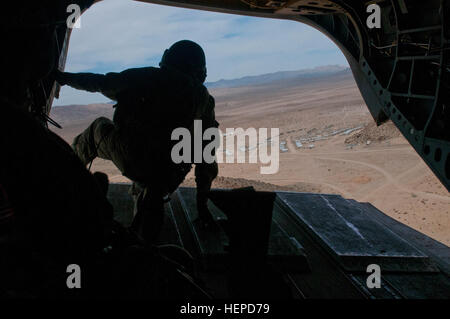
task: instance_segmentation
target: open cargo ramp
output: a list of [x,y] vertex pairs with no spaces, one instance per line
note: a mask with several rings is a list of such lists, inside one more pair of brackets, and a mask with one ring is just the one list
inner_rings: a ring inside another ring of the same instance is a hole
[[[248,264],[256,269],[265,262],[282,274],[283,279],[290,288],[294,298],[376,298],[389,299],[412,298],[450,298],[450,248],[390,218],[371,205],[333,195],[286,192],[257,192],[248,190],[213,190],[209,204],[216,223],[205,228],[198,220],[195,202],[195,189],[180,187],[172,196],[171,201],[166,204],[166,222],[159,240],[160,244],[176,244],[188,250],[196,259],[198,268],[207,290],[216,298],[233,297],[228,286],[229,280],[229,270],[233,265],[233,258]],[[112,184],[108,195],[116,211],[117,219],[126,224],[131,222],[133,203],[128,191],[129,184]],[[366,271],[369,264],[378,264],[381,269],[381,288],[369,289],[365,281],[369,275]]]

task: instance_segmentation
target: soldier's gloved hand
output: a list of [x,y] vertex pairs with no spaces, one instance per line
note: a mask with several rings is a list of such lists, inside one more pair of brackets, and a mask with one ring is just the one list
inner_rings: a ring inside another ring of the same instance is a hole
[[58,69],[54,69],[50,76],[57,82],[62,86],[67,84],[65,77],[65,74],[59,70]]

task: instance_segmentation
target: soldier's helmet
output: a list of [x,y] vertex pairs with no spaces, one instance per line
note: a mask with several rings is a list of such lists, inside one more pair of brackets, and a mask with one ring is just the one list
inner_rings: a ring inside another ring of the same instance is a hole
[[198,79],[202,84],[205,80],[207,75],[205,54],[201,46],[194,42],[189,40],[182,40],[175,43],[168,49],[166,49],[160,63],[160,67],[173,67]]

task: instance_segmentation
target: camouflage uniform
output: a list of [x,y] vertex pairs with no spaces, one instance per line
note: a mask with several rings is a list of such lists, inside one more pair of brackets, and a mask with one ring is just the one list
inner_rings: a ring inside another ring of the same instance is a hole
[[[200,82],[180,71],[168,67],[160,68],[146,67],[129,69],[119,73],[108,73],[104,75],[88,73],[61,73],[60,83],[91,92],[100,92],[107,97],[118,102],[115,106],[113,121],[103,117],[97,119],[81,134],[74,139],[73,148],[85,165],[97,157],[112,160],[122,173],[143,188],[154,198],[162,201],[156,205],[161,208],[163,197],[175,191],[190,170],[192,165],[188,163],[174,164],[171,158],[171,149],[178,141],[171,141],[172,130],[182,126],[193,132],[194,119],[201,119],[203,130],[212,127],[218,127],[214,113],[214,99]],[[201,200],[206,201],[205,194],[209,191],[212,181],[218,175],[217,162],[196,164],[195,172],[198,196]]]

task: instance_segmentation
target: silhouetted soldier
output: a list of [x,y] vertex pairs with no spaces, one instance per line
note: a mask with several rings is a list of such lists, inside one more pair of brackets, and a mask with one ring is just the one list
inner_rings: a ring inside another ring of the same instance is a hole
[[[214,112],[214,100],[203,84],[206,78],[206,65],[204,52],[199,45],[191,41],[185,40],[176,43],[166,50],[160,63],[160,68],[150,67],[129,69],[119,73],[109,73],[105,75],[89,73],[56,73],[56,80],[62,85],[68,85],[75,88],[92,92],[99,92],[116,102],[113,121],[103,117],[98,118],[81,134],[75,138],[72,146],[84,164],[88,164],[96,157],[111,160],[125,176],[132,179],[134,188],[139,190],[136,202],[137,212],[132,226],[142,234],[148,241],[154,241],[158,236],[164,217],[164,200],[178,187],[192,167],[190,163],[175,164],[171,158],[171,150],[176,141],[171,140],[172,131],[179,127],[189,128],[192,133],[195,118],[202,120],[203,130],[212,127],[218,127]],[[218,171],[216,161],[210,164],[203,162],[196,165],[195,172],[197,188],[197,205],[200,217],[207,221],[211,218],[207,206],[207,194]]]

